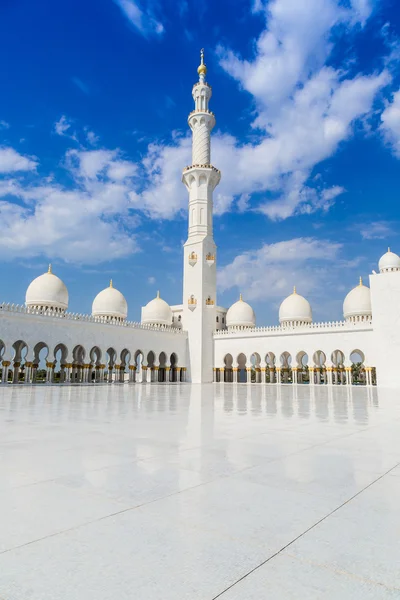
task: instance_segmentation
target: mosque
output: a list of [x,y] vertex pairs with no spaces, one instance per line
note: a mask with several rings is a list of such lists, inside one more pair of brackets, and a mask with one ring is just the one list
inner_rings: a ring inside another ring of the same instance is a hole
[[217,305],[216,286],[217,250],[213,237],[213,192],[220,180],[221,173],[211,162],[211,132],[215,124],[215,116],[208,108],[213,89],[206,81],[207,71],[202,51],[198,71],[199,78],[192,90],[195,107],[187,119],[192,133],[192,164],[183,169],[182,180],[188,191],[188,237],[183,250],[183,304],[170,306],[159,295],[142,308],[141,322],[127,321],[128,305],[122,293],[111,283],[94,298],[91,315],[68,313],[68,288],[51,268],[31,282],[27,289],[24,305],[0,304],[0,341],[1,383],[30,384],[43,380],[59,384],[183,382],[258,383],[280,384],[400,386],[400,378],[395,364],[396,356],[400,356],[400,257],[389,250],[379,261],[379,271],[371,273],[368,287],[362,281],[347,294],[343,306],[343,322],[313,322],[311,304],[295,290],[279,306],[279,325],[272,327],[257,327],[253,309],[242,297],[227,310]]

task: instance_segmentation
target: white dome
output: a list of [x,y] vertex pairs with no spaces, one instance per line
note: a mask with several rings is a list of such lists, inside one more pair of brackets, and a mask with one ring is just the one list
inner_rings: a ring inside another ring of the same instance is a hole
[[127,303],[122,293],[113,287],[112,281],[110,281],[110,286],[99,293],[95,298],[92,305],[92,316],[113,319],[126,320],[128,310]]
[[27,289],[25,302],[27,307],[42,309],[50,308],[59,311],[64,312],[67,310],[69,297],[67,288],[61,279],[52,273],[51,264],[49,267],[48,272],[41,275],[32,281]]
[[343,312],[345,320],[352,321],[357,321],[370,320],[372,317],[371,298],[370,289],[362,283],[362,279],[360,277],[360,282],[358,286],[352,289],[347,295],[343,304]]
[[279,321],[281,324],[294,325],[299,325],[313,322],[312,321],[312,310],[309,302],[302,296],[297,293],[295,287],[293,293],[282,302],[279,309]]
[[387,272],[400,270],[400,257],[396,254],[390,251],[390,248],[388,248],[388,252],[383,255],[379,261],[379,268],[380,272]]
[[145,324],[159,325],[172,326],[172,311],[170,307],[167,302],[160,298],[159,292],[157,292],[157,297],[150,301],[146,306],[142,308],[142,323]]
[[241,293],[240,295],[240,299],[229,308],[226,315],[226,324],[228,328],[251,328],[255,327],[256,318],[253,310],[251,306],[247,303],[243,301]]

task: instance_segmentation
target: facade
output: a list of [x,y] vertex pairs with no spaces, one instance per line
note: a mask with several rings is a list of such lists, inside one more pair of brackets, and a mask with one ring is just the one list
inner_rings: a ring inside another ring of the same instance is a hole
[[213,237],[213,194],[222,174],[211,162],[211,134],[216,118],[209,108],[212,90],[206,79],[207,71],[202,50],[197,82],[193,87],[194,109],[187,118],[192,134],[192,162],[183,171],[182,180],[188,191],[188,235],[183,250],[183,287],[182,304],[171,306],[159,295],[142,308],[141,323],[127,322],[128,306],[123,294],[111,283],[93,300],[92,315],[68,314],[68,289],[50,269],[29,284],[24,305],[0,304],[0,343],[1,383],[32,383],[43,381],[50,383],[100,383],[205,382],[331,385],[348,385],[357,384],[391,386],[399,385],[393,359],[400,353],[400,257],[389,249],[379,262],[379,272],[369,276],[369,287],[360,282],[344,299],[342,322],[314,323],[310,303],[295,290],[282,302],[279,312],[279,325],[275,327],[256,327],[256,316],[252,308],[242,297],[228,309],[218,306],[216,285],[217,249]]

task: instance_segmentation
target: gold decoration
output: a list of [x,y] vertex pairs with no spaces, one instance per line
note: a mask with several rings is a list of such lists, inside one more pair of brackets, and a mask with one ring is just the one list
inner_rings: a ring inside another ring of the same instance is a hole
[[359,278],[359,286],[363,286],[363,281],[361,275]]
[[206,65],[204,63],[204,49],[201,49],[200,54],[201,59],[201,63],[198,68],[197,70],[199,75],[206,75],[207,71]]
[[113,288],[113,281],[111,278],[110,281],[109,287],[112,288]]
[[48,266],[48,274],[52,274],[52,267],[51,262]]
[[214,301],[212,300],[210,296],[206,299],[206,305],[210,306],[213,305],[214,305]]
[[293,295],[296,295],[297,293],[296,286],[294,286],[293,289]]
[[193,295],[188,299],[188,304],[191,305],[196,305],[197,303],[197,301]]

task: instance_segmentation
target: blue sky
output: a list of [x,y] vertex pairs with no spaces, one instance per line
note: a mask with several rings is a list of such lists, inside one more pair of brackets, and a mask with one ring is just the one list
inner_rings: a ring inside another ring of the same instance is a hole
[[130,320],[140,319],[140,309],[157,291],[171,304],[181,303],[182,244],[185,240],[187,194],[180,180],[182,168],[190,162],[190,139],[186,119],[192,108],[191,88],[196,79],[200,47],[205,47],[209,81],[213,88],[211,107],[218,118],[212,141],[212,161],[222,172],[222,181],[215,193],[215,239],[218,246],[219,280],[218,303],[227,307],[242,293],[255,309],[259,325],[276,323],[278,305],[294,286],[311,301],[316,321],[341,319],[343,297],[362,275],[366,278],[388,246],[399,253],[400,113],[400,10],[392,0],[277,0],[193,1],[121,0],[69,0],[66,4],[45,0],[3,0],[0,9],[0,75],[3,85],[0,100],[0,263],[1,300],[22,303],[27,285],[52,262],[54,271],[68,284],[71,311],[90,312],[92,299],[112,279],[128,300]]

